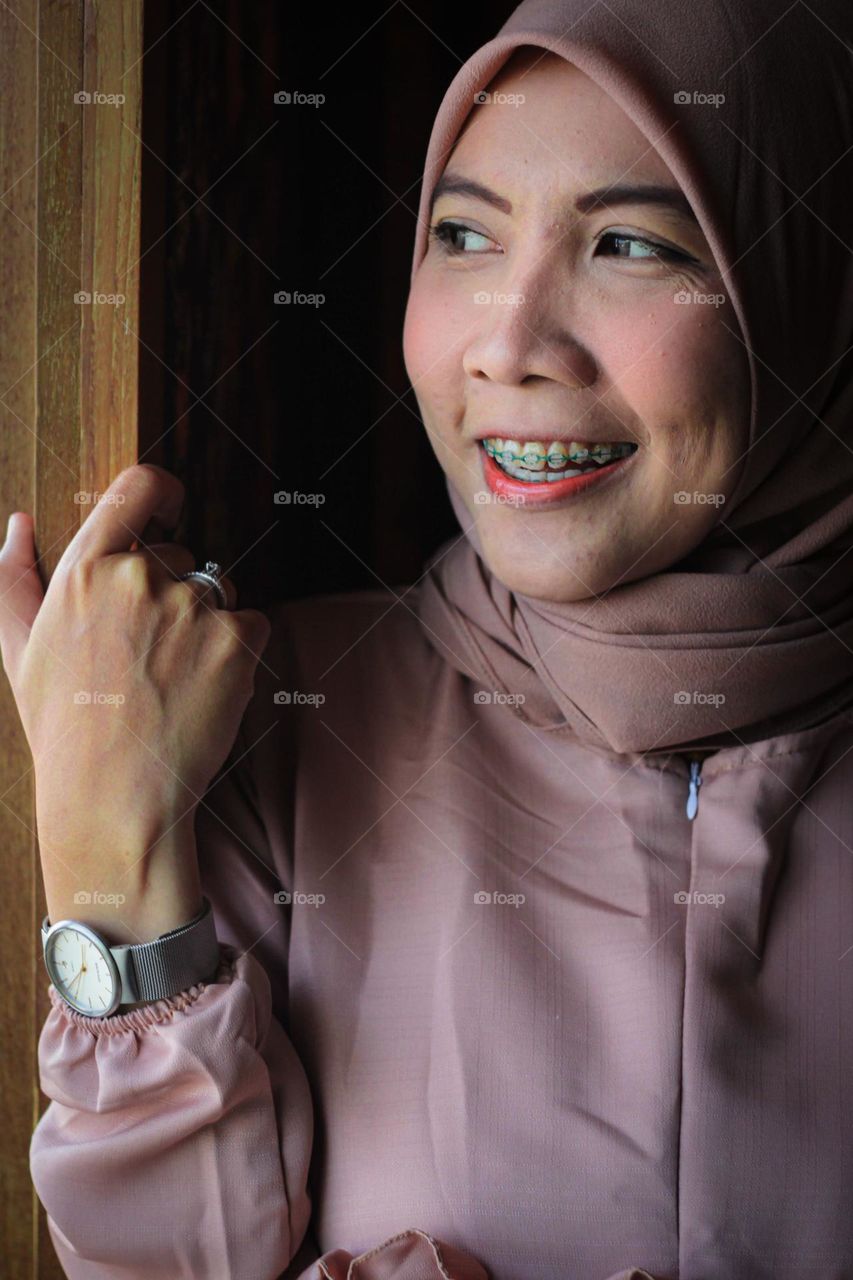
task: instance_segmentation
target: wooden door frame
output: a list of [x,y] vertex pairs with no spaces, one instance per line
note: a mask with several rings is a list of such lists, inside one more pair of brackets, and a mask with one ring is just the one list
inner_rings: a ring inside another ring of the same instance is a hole
[[[0,537],[12,511],[33,512],[41,575],[46,585],[61,554],[97,498],[121,469],[137,460],[138,346],[143,23],[143,0],[5,0],[0,9],[0,253],[4,305],[0,313]],[[10,1277],[62,1277],[29,1171],[29,1142],[48,1100],[38,1087],[37,1040],[50,1007],[39,930],[46,910],[35,829],[32,760],[5,674],[0,681],[0,831],[5,865],[0,960],[6,979],[0,988],[0,1005],[5,1051],[0,1058],[0,1117],[4,1274]]]

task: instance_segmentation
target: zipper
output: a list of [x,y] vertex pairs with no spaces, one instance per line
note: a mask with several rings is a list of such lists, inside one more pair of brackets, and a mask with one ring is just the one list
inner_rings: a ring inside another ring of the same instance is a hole
[[687,817],[691,820],[695,819],[698,808],[698,790],[702,783],[701,773],[702,758],[689,758],[690,772],[686,810]]

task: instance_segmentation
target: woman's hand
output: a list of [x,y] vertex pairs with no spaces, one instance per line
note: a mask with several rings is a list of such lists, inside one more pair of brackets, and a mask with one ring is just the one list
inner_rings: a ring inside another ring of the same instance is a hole
[[[124,895],[131,908],[157,882],[160,916],[179,885],[184,885],[186,907],[198,901],[197,865],[185,867],[183,877],[164,867],[176,857],[190,863],[195,853],[192,832],[195,807],[231,748],[253,689],[257,662],[269,638],[270,624],[264,613],[249,609],[230,611],[237,600],[233,584],[223,577],[230,610],[218,610],[212,589],[197,582],[178,582],[174,576],[197,568],[191,551],[175,543],[136,547],[149,527],[175,527],[183,504],[184,487],[172,473],[142,463],[120,473],[66,548],[45,593],[36,564],[31,516],[14,513],[0,555],[0,651],[34,762],[38,832],[49,906],[68,907],[76,890]],[[173,906],[177,925],[187,917]],[[89,909],[86,920],[100,917]]]

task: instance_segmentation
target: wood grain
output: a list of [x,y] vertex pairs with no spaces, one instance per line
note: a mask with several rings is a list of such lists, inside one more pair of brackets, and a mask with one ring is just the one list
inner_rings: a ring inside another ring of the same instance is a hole
[[[142,0],[73,0],[63,4],[21,0],[0,6],[0,235],[4,306],[0,312],[0,521],[17,509],[34,513],[42,582],[47,584],[63,551],[91,508],[91,498],[137,457],[137,341],[140,199]],[[0,1166],[2,1170],[3,1274],[8,1277],[62,1277],[42,1210],[30,1178],[28,1153],[32,1132],[48,1101],[38,1085],[37,1043],[49,1006],[39,930],[45,906],[35,831],[31,758],[5,674],[0,682],[0,830],[5,868],[0,958],[6,979],[0,988],[0,1012],[6,1043],[15,1034],[15,1052],[0,1054]],[[124,95],[124,103],[74,101],[79,92]],[[81,300],[79,294],[124,295],[123,304]],[[31,955],[31,964],[21,964],[22,951]]]

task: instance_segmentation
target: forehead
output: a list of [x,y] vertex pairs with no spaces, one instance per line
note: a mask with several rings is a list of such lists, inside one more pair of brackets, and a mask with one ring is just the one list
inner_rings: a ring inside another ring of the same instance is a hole
[[577,67],[549,51],[524,47],[515,52],[487,87],[491,99],[473,106],[446,166],[477,178],[517,199],[527,195],[543,204],[564,203],[567,195],[622,180],[677,183],[666,163],[646,136],[609,94]]

